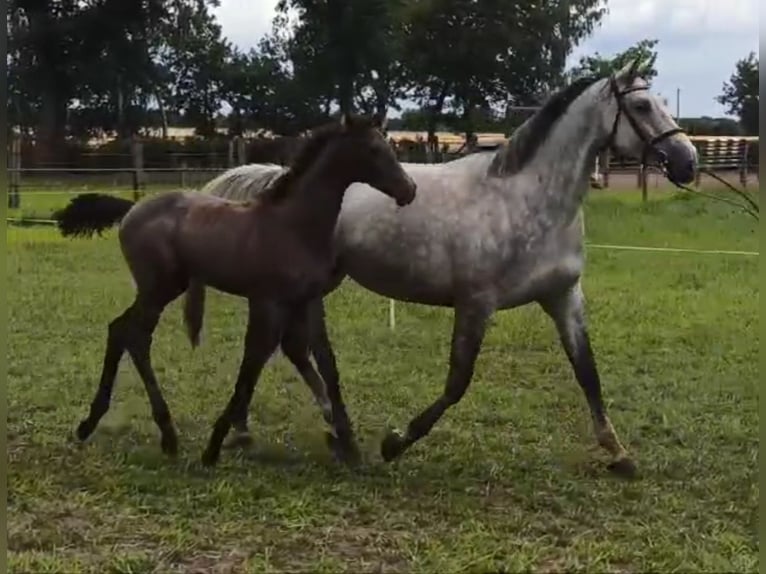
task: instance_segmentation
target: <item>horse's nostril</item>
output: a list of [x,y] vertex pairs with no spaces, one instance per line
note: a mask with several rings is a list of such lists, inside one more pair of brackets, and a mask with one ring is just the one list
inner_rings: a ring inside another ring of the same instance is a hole
[[658,150],[657,152],[657,156],[658,160],[661,164],[665,164],[668,162],[668,158],[666,153],[662,150]]

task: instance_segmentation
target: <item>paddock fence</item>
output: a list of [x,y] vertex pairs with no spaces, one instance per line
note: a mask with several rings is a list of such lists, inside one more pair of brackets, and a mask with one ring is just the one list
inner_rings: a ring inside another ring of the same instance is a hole
[[[192,137],[163,139],[135,137],[127,140],[111,140],[99,145],[70,143],[52,153],[49,147],[31,137],[13,136],[8,147],[8,207],[12,210],[9,222],[50,219],[50,210],[42,206],[65,203],[69,196],[89,191],[130,193],[135,200],[146,194],[176,188],[197,188],[229,168],[248,163],[266,163],[287,164],[299,148],[302,139],[295,137],[272,137],[259,135],[254,137],[217,137],[206,140]],[[438,131],[430,141],[426,132],[412,131],[392,131],[387,134],[401,161],[433,163],[448,161],[469,153],[498,148],[508,137],[502,133],[478,133],[469,141],[461,134]],[[700,165],[746,187],[758,178],[758,137],[690,136],[699,153]],[[649,187],[662,185],[662,175],[652,168],[605,152],[600,156],[592,179],[598,188],[641,189],[645,198]],[[696,186],[708,185],[703,179],[698,178]]]

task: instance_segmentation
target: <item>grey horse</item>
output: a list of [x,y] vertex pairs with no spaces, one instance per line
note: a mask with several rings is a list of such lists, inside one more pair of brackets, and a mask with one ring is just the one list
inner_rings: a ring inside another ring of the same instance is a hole
[[[695,178],[698,152],[642,77],[643,63],[637,60],[610,77],[580,79],[559,92],[517,130],[512,139],[495,152],[473,154],[444,164],[402,164],[418,185],[418,198],[401,213],[367,185],[353,184],[346,194],[335,234],[338,263],[335,281],[326,290],[331,293],[346,276],[373,292],[396,300],[455,308],[448,375],[443,393],[410,422],[404,434],[389,432],[380,448],[384,460],[393,460],[428,432],[446,410],[459,401],[468,388],[491,314],[535,302],[551,317],[591,411],[596,440],[612,457],[609,467],[620,474],[633,475],[636,467],[611,424],[603,403],[600,379],[588,335],[581,279],[584,267],[582,204],[598,152],[610,145],[623,155],[660,162],[672,182],[689,183]],[[327,335],[321,300],[315,303],[312,351],[338,416],[332,429],[335,439],[353,450],[353,440],[340,393],[338,372]],[[284,168],[257,164],[235,168],[208,183],[203,192],[233,197],[257,195]],[[240,434],[247,436],[246,419],[234,424]]]

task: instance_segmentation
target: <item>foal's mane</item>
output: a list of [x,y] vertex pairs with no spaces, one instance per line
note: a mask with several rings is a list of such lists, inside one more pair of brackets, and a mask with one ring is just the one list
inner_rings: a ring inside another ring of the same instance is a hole
[[570,84],[552,95],[540,109],[515,130],[509,141],[497,151],[489,170],[494,174],[511,174],[520,171],[535,155],[550,135],[555,125],[566,113],[573,102],[587,89],[603,76],[589,75],[575,80]]
[[334,122],[325,124],[312,130],[310,134],[304,141],[289,167],[258,195],[268,201],[279,201],[288,195],[295,181],[307,172],[318,158],[325,147],[332,141],[349,133],[364,131],[374,126],[372,120],[363,116],[349,115],[346,123]]

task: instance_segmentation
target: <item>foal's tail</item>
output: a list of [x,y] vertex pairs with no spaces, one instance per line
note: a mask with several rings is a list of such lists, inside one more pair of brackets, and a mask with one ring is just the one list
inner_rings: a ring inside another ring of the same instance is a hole
[[86,193],[74,197],[67,206],[55,212],[53,216],[62,235],[74,237],[78,236],[91,237],[95,233],[100,234],[105,230],[120,222],[124,216],[134,205],[133,201],[110,195],[95,193]]
[[184,320],[189,338],[193,348],[196,348],[199,344],[199,335],[202,327],[203,321],[205,301],[205,285],[194,280],[191,280],[187,288],[184,304]]

